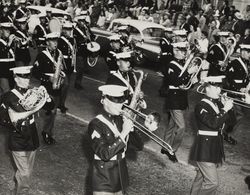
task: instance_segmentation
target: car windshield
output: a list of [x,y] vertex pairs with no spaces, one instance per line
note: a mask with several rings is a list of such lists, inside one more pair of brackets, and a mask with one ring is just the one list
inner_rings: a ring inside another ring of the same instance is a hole
[[142,31],[142,32],[144,36],[145,39],[156,39],[160,37],[161,37],[161,34],[162,36],[164,30],[160,28],[147,28]]

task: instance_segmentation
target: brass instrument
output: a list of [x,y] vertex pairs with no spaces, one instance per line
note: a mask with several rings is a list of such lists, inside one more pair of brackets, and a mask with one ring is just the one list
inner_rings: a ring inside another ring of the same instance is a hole
[[[142,82],[145,78],[144,72],[140,70],[133,70],[136,72],[140,73],[140,76],[137,82],[132,99],[130,103],[130,105],[124,105],[124,107],[125,107],[121,113],[121,115],[133,121],[135,127],[154,141],[171,154],[173,154],[174,153],[172,147],[167,143],[159,137],[155,135],[152,131],[155,131],[158,127],[158,125],[160,121],[160,114],[155,112],[148,115],[146,115],[142,113],[137,110],[139,105],[141,89]],[[138,116],[144,119],[144,124],[139,123],[136,119],[137,115]]]
[[8,111],[11,122],[15,125],[17,121],[24,119],[28,117],[41,109],[44,105],[49,97],[47,91],[44,86],[39,86],[41,87],[35,87],[31,89],[28,89],[23,98],[19,100],[19,104],[27,111],[23,112],[17,112],[12,109],[13,108],[8,108]]
[[60,89],[63,83],[66,76],[66,74],[62,71],[63,67],[64,60],[63,62],[63,56],[61,52],[59,50],[59,56],[57,62],[54,61],[55,71],[54,75],[53,73],[46,73],[44,74],[53,78],[52,81],[52,87],[54,90],[59,89]]
[[180,89],[187,90],[191,88],[191,87],[194,83],[194,79],[198,76],[202,69],[202,62],[203,60],[199,57],[194,57],[194,53],[191,53],[186,61],[186,62],[182,70],[182,71],[179,76],[182,76],[183,73],[192,67],[197,66],[198,68],[198,70],[191,75],[190,79],[187,84],[180,86]]
[[[223,98],[228,99],[233,101],[233,104],[243,107],[248,108],[250,108],[250,104],[248,103],[244,100],[246,96],[246,93],[234,91],[229,90],[221,88],[222,93],[223,91],[227,93],[233,94],[242,97],[240,98],[236,98],[230,97],[226,94],[220,94],[220,97]],[[201,84],[199,87],[198,85],[197,92],[201,94],[205,94],[202,88],[203,87]]]
[[230,46],[229,41],[228,39],[227,50],[227,52],[224,60],[223,61],[222,65],[220,69],[222,72],[225,72],[229,62],[230,62],[230,58],[234,51],[235,45],[235,43],[231,44]]

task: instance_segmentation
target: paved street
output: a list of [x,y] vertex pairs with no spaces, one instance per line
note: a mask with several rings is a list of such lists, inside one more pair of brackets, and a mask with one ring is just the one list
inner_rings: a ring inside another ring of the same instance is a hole
[[[86,195],[90,194],[90,184],[88,178],[89,159],[91,152],[86,135],[87,128],[87,124],[99,111],[101,107],[100,100],[101,95],[97,90],[98,86],[102,85],[105,81],[107,76],[107,67],[101,58],[98,64],[85,75],[82,82],[84,90],[78,91],[71,86],[70,92],[66,106],[69,107],[69,114],[65,116],[59,113],[56,122],[56,136],[57,144],[49,147],[45,146],[42,141],[40,149],[37,154],[32,183],[32,190],[30,194],[35,195]],[[193,88],[190,93],[190,106],[186,113],[187,123],[186,135],[182,145],[177,155],[181,163],[175,164],[171,162],[164,156],[159,153],[159,146],[145,138],[145,149],[141,152],[128,154],[128,163],[130,179],[130,186],[128,190],[128,195],[184,195],[188,194],[193,180],[195,176],[195,168],[188,163],[188,154],[193,141],[193,135],[195,132],[195,122],[192,114],[195,103],[199,100],[200,96]],[[250,134],[249,127],[250,123],[249,116],[250,112],[246,110],[246,116],[235,135],[238,140],[239,144],[235,146],[225,145],[226,155],[226,161],[219,171],[221,182],[220,190],[219,194],[226,195],[234,194],[241,195],[248,194],[249,192],[244,182],[245,173],[240,170],[242,166],[250,163]],[[162,136],[167,120],[163,110],[164,100],[158,96],[158,90],[161,83],[161,78],[153,71],[148,69],[144,69],[148,74],[147,80],[143,84],[143,90],[145,93],[145,99],[148,104],[148,109],[144,112],[148,113],[153,110],[160,112],[163,119],[159,128],[155,134]],[[12,180],[14,171],[13,166],[6,149],[6,139],[7,133],[4,128],[0,132],[0,194],[4,195],[8,194],[8,189],[13,185]]]

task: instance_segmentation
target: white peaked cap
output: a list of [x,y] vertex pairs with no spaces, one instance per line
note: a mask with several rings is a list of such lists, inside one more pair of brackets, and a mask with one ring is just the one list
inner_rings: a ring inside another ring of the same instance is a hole
[[60,33],[58,32],[51,32],[53,33],[49,33],[44,37],[47,39],[55,39],[60,37]]
[[5,28],[12,28],[13,26],[13,24],[9,22],[3,22],[5,23],[0,23],[0,27]]
[[172,46],[175,48],[187,48],[188,42],[179,42],[175,43],[172,43]]
[[203,81],[206,83],[222,83],[223,81],[224,78],[225,80],[225,75],[222,75],[218,76],[209,76],[204,78]]
[[187,31],[185,30],[175,30],[172,32],[176,35],[182,36],[187,35]]
[[127,59],[131,58],[131,53],[133,52],[124,52],[120,53],[117,53],[116,55],[116,59]]
[[124,96],[124,93],[127,89],[128,91],[128,88],[124,86],[116,85],[103,85],[99,87],[98,90],[102,92],[103,95],[106,95],[114,97],[119,97]]
[[121,39],[121,35],[115,34],[110,36],[107,38],[111,41],[116,41],[117,39],[117,41]]
[[72,23],[68,21],[67,21],[61,26],[64,28],[73,28],[73,23]]
[[19,3],[26,3],[26,0],[19,0]]
[[231,32],[225,31],[224,31],[217,32],[217,35],[220,36],[229,36],[229,33]]
[[122,25],[124,26],[119,26],[117,29],[117,30],[122,31],[127,30],[128,26],[126,25]]
[[12,68],[9,70],[13,71],[14,74],[27,74],[31,73],[31,68],[32,70],[33,66],[23,66],[19,67]]
[[165,31],[168,32],[172,32],[173,30],[173,28],[169,27],[165,28]]
[[241,44],[239,45],[241,49],[245,49],[249,50],[250,48],[250,44]]
[[38,14],[38,16],[39,18],[46,17],[46,14],[45,13],[42,13]]

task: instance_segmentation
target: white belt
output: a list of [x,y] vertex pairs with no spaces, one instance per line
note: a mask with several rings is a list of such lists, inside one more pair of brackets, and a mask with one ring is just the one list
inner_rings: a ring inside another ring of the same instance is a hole
[[170,84],[169,89],[179,89],[181,88],[177,87],[171,85]]
[[45,38],[38,38],[38,40],[45,40]]
[[237,83],[243,83],[243,80],[234,80],[236,84]]
[[160,54],[164,56],[165,55],[169,55],[171,53],[167,52],[162,52],[164,53]]
[[0,62],[11,62],[16,60],[13,58],[2,58],[1,60],[0,58]]
[[218,131],[210,131],[198,130],[198,134],[200,135],[213,136],[218,136]]
[[[94,155],[94,159],[97,160],[101,160],[100,157],[98,157],[95,153]],[[117,155],[113,156],[110,160],[112,161],[113,160],[117,160],[117,156],[119,155]],[[123,152],[122,155],[122,159],[125,158],[125,152]]]

